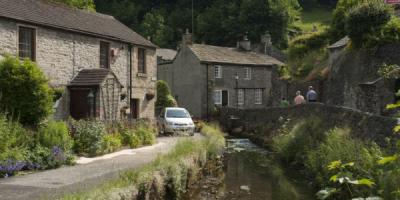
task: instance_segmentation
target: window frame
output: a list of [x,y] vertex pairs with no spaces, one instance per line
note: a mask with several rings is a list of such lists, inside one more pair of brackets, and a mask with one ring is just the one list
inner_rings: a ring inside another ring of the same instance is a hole
[[237,103],[239,106],[243,106],[245,103],[245,90],[241,88],[239,89],[237,89],[238,94],[237,95]]
[[214,68],[214,78],[217,79],[221,79],[223,75],[222,72],[222,66],[220,65],[215,65]]
[[[99,46],[100,52],[99,58],[100,62],[100,68],[109,69],[110,69],[110,42],[104,41],[100,41],[100,48]],[[103,67],[102,59],[103,51],[102,53],[103,48],[101,47],[105,47],[102,45],[106,45],[107,49],[106,58],[106,66]]]
[[254,104],[257,105],[262,105],[263,103],[263,89],[257,88],[259,89],[255,89],[254,92]]
[[[35,27],[24,25],[17,25],[17,51],[18,57],[19,59],[23,59],[28,58],[35,62],[36,61],[37,51],[37,28]],[[21,29],[25,29],[33,31],[30,33],[32,34],[31,49],[30,48],[31,53],[31,57],[21,57],[21,50],[20,46],[21,42],[20,39],[21,33]]]
[[[214,90],[213,98],[214,102],[214,105],[222,105],[222,90]],[[219,99],[217,102],[217,93],[219,95]]]
[[144,48],[138,48],[137,57],[137,69],[139,74],[145,74],[147,73],[146,60],[146,49]]
[[245,69],[245,73],[244,80],[251,80],[252,78],[252,68],[250,67],[246,67]]

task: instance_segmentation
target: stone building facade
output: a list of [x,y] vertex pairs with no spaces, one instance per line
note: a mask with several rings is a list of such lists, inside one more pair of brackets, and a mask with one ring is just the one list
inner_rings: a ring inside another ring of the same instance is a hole
[[[65,88],[65,93],[55,106],[55,118],[64,119],[74,113],[71,109],[73,107],[85,111],[75,118],[95,117],[106,120],[116,120],[122,117],[131,116],[137,118],[154,118],[154,111],[156,78],[156,58],[155,54],[156,46],[117,21],[111,16],[79,10],[40,0],[5,0],[0,2],[0,56],[8,55],[22,58],[27,57],[35,61],[48,78],[52,88]],[[81,95],[95,95],[94,105],[89,105]],[[105,117],[106,112],[112,112],[114,117]],[[106,105],[106,99],[114,99]],[[77,96],[74,102],[73,96]],[[105,111],[111,108],[113,111]],[[27,50],[29,56],[25,55]]]
[[240,43],[238,48],[221,47],[202,44],[193,44],[191,41],[191,35],[187,33],[184,37],[182,46],[173,61],[169,63],[163,63],[158,65],[158,79],[165,80],[168,84],[180,107],[185,107],[193,115],[198,118],[205,118],[210,116],[221,107],[236,107],[244,109],[267,107],[271,102],[272,84],[273,72],[277,65],[284,65],[280,61],[267,55],[258,53],[251,51],[250,45],[250,41],[245,40]]

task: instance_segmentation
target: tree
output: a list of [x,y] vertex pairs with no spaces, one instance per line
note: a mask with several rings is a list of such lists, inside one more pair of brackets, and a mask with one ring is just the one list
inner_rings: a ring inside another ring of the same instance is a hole
[[170,90],[167,83],[165,81],[161,80],[160,80],[158,81],[157,82],[157,96],[156,107],[173,107],[177,105],[176,101],[175,100],[171,94]]
[[19,59],[8,56],[0,62],[0,108],[9,113],[14,119],[18,119],[23,125],[36,125],[49,115],[51,113],[53,104],[52,100],[53,96],[47,80],[42,72],[36,64],[28,59],[21,61]]
[[147,37],[150,37],[151,41],[156,44],[160,46],[167,46],[172,40],[173,35],[173,31],[170,27],[166,25],[164,17],[160,14],[156,12],[151,12],[146,14],[140,28],[142,34]]
[[366,1],[352,8],[349,13],[346,19],[345,23],[346,31],[348,35],[352,42],[352,45],[357,48],[373,43],[373,40],[376,40],[376,35],[381,32],[381,28],[390,20],[392,15],[390,7],[382,1],[378,0],[366,0]]
[[66,4],[67,5],[81,9],[92,10],[90,11],[95,11],[95,5],[93,0],[50,0],[52,1]]
[[365,1],[363,0],[339,0],[333,13],[333,17],[332,22],[330,29],[331,41],[334,42],[346,36],[347,35],[345,27],[345,22],[347,15],[351,8]]

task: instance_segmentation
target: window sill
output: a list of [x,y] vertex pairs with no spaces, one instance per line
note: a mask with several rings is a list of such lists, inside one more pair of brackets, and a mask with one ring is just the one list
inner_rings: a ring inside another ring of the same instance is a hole
[[147,78],[149,76],[145,73],[137,73],[137,77]]

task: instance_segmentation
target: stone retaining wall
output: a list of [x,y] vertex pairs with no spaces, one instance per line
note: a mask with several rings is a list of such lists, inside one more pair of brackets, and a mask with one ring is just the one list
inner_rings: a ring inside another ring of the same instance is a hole
[[352,109],[343,107],[333,106],[317,103],[310,104],[306,104],[284,108],[269,108],[244,110],[229,108],[222,109],[220,113],[220,123],[231,132],[249,137],[257,143],[264,145],[277,130],[281,128],[283,123],[288,119],[292,121],[297,121],[314,116],[322,119],[328,129],[336,127],[345,127],[350,128],[353,135],[359,138],[372,140],[381,145],[386,145],[386,137],[393,137],[394,135],[392,131],[394,126],[397,124],[397,119],[369,114]]

